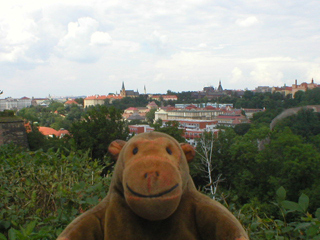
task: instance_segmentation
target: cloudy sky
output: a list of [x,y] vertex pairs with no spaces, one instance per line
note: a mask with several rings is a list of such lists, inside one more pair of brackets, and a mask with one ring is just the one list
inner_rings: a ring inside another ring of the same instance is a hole
[[160,1],[142,0],[85,0],[11,0],[0,2],[0,89],[5,93],[0,97],[45,97],[50,94],[54,96],[71,96],[118,93],[123,81],[127,90],[138,90],[142,93],[145,85],[148,93],[165,93],[168,89],[179,92],[184,91],[201,90],[206,86],[217,87],[220,79],[224,89],[253,89],[258,86],[276,86],[291,85],[297,79],[298,83],[314,81],[320,84],[320,0],[222,0],[164,0]]

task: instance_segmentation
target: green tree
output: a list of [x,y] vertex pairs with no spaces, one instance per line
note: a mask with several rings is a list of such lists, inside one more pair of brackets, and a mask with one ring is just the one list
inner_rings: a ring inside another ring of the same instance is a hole
[[84,105],[84,98],[76,98],[75,100],[77,103],[82,105],[83,107]]
[[169,121],[164,124],[164,126],[162,125],[162,121],[158,121],[156,124],[152,125],[156,131],[165,133],[171,136],[181,143],[186,141],[184,137],[183,136],[184,130],[181,128],[179,128],[179,122],[175,121]]
[[28,121],[32,122],[38,122],[40,121],[39,114],[39,110],[41,109],[32,106],[30,107],[24,108],[18,111],[17,114],[19,116],[20,116]]
[[301,136],[308,141],[314,136],[320,134],[320,113],[315,112],[314,113],[312,109],[306,109],[302,108],[298,113],[288,117],[279,122],[275,127],[275,129],[282,129],[286,127],[289,127],[292,131],[294,133]]
[[47,148],[47,140],[45,136],[39,131],[38,126],[32,124],[31,127],[32,131],[28,133],[27,132],[27,137],[30,150],[33,151],[41,149],[46,150]]
[[243,135],[248,132],[251,126],[251,124],[247,123],[243,123],[241,124],[237,124],[234,128],[235,132],[239,135]]
[[71,127],[70,132],[72,135],[75,142],[76,148],[80,150],[90,151],[93,158],[102,160],[107,153],[109,144],[114,140],[119,139],[125,140],[128,138],[129,132],[125,122],[122,118],[122,115],[120,110],[113,107],[108,107],[104,105],[99,105],[88,109],[88,110],[83,120],[73,123]]
[[147,122],[150,124],[153,124],[155,117],[155,112],[158,110],[156,109],[151,109],[146,115]]
[[272,133],[270,143],[266,145],[265,150],[261,151],[256,157],[256,165],[255,169],[256,183],[260,190],[256,193],[259,198],[265,200],[274,195],[274,191],[281,186],[284,186],[288,191],[288,196],[291,201],[299,193],[311,189],[315,186],[315,183],[319,183],[320,161],[320,154],[314,146],[303,142],[303,140],[300,136],[296,135],[287,127],[280,129]]
[[60,111],[64,109],[64,104],[60,102],[56,101],[52,101],[49,105],[48,108],[50,111],[55,112],[56,110],[60,110]]

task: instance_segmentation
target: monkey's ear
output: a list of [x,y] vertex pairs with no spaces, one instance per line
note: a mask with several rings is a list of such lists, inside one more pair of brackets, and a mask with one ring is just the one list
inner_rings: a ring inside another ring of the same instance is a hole
[[120,140],[116,140],[112,142],[111,143],[108,148],[108,151],[112,156],[116,161],[121,150],[126,143],[126,141]]
[[195,155],[195,151],[194,147],[189,144],[185,143],[180,143],[180,145],[185,155],[188,162],[189,163],[194,159]]

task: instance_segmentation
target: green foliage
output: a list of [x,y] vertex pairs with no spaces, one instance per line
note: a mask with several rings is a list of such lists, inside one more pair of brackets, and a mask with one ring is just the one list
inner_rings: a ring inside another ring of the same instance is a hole
[[114,100],[112,103],[106,102],[106,105],[109,106],[113,106],[118,109],[123,110],[127,109],[128,108],[133,106],[138,107],[146,107],[147,103],[148,105],[148,100],[146,96],[142,96],[141,94],[141,96],[133,98],[129,97],[125,97],[121,99]]
[[249,123],[244,123],[240,124],[237,124],[234,128],[234,132],[235,130],[236,134],[241,135],[243,135],[248,132],[251,126],[251,124]]
[[17,239],[55,239],[67,224],[82,212],[97,204],[106,194],[110,181],[110,176],[105,177],[101,177],[101,167],[97,162],[93,161],[89,158],[88,153],[82,155],[72,152],[67,155],[52,151],[44,152],[43,151],[27,152],[13,145],[2,145],[0,149],[0,184],[1,188],[0,195],[1,200],[0,205],[0,239],[8,239],[12,240]]
[[183,129],[179,128],[180,125],[179,122],[175,121],[169,121],[164,124],[164,126],[162,126],[162,121],[159,121],[159,122],[153,125],[155,131],[162,132],[167,134],[174,138],[179,142],[182,143],[186,141],[184,137],[183,136]]
[[48,107],[36,106],[32,106],[22,109],[17,112],[17,115],[23,118],[32,123],[36,123],[40,126],[51,127],[57,130],[63,128],[69,130],[73,121],[80,120],[84,112],[83,108],[78,106],[74,104],[70,106],[64,106],[63,103],[52,101]]
[[285,127],[290,127],[291,131],[296,134],[302,136],[304,139],[309,140],[314,136],[320,134],[320,113],[315,112],[314,113],[312,109],[302,109],[296,114],[286,118],[282,120],[278,123],[276,124],[275,129],[282,129]]
[[105,156],[108,150],[109,144],[114,140],[118,139],[127,140],[129,133],[128,129],[125,122],[122,118],[121,111],[113,107],[108,107],[104,105],[98,105],[95,107],[89,108],[83,120],[73,123],[70,132],[72,134],[76,149],[80,150],[89,151],[93,159],[98,159],[102,160]]
[[[55,239],[65,227],[69,223],[79,214],[97,204],[106,195],[110,182],[110,174],[105,177],[101,177],[101,168],[97,162],[91,160],[88,153],[82,154],[71,152],[67,155],[50,150],[46,153],[42,151],[32,151],[28,152],[13,145],[2,145],[0,149],[0,199],[0,240],[43,239]],[[281,186],[272,197],[276,196],[276,201],[272,204],[268,201],[262,202],[253,197],[246,204],[239,206],[239,198],[235,196],[228,205],[225,197],[225,203],[228,207],[242,223],[247,230],[251,239],[282,239],[286,240],[293,239],[320,239],[320,208],[316,209],[310,213],[310,204],[312,200],[303,192],[297,200],[288,200],[289,193]],[[215,151],[228,158],[228,147],[222,145],[229,143],[229,147],[237,143],[239,139],[232,140],[235,135],[230,129],[221,132],[221,139],[217,138],[215,142]],[[233,150],[237,153],[243,148],[243,154],[247,154],[248,144]],[[243,167],[241,162],[234,165],[233,174]],[[243,188],[244,194],[251,194],[252,188],[248,185],[247,189]],[[251,138],[250,131],[245,135],[248,142]],[[252,158],[247,155],[242,160]],[[270,212],[278,213],[271,216]],[[252,181],[258,181],[256,176]],[[237,158],[242,158],[240,154]],[[228,166],[230,171],[232,166]]]
[[14,115],[14,111],[10,110],[5,110],[1,112],[0,113],[0,117],[13,117]]
[[[251,203],[244,205],[239,211],[235,211],[235,213],[246,227],[252,240],[259,239],[279,239],[283,240],[300,239],[311,239],[315,240],[320,239],[320,208],[316,209],[314,216],[308,212],[309,204],[309,198],[306,194],[301,194],[297,202],[286,200],[286,190],[281,186],[276,192],[276,202],[272,204],[277,207],[280,218],[276,218],[266,215],[257,204]],[[233,204],[230,208],[234,208]]]
[[151,109],[148,113],[147,111],[146,117],[148,124],[153,124],[155,117],[155,111],[156,113],[157,109]]

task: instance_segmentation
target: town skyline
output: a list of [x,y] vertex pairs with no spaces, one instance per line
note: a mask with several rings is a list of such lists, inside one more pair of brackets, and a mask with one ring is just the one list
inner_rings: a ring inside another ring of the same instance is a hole
[[[221,86],[224,90],[239,91],[247,91],[245,90],[254,91],[261,91],[258,89],[264,89],[263,92],[267,90],[264,90],[268,88],[271,93],[273,87],[273,89],[280,89],[285,87],[289,87],[295,85],[302,85],[307,84],[308,86],[311,82],[313,85],[313,83],[317,85],[316,81],[312,78],[310,81],[306,81],[300,82],[296,79],[292,84],[285,84],[281,86],[265,86],[267,85],[256,86],[255,89],[227,89],[223,87],[223,83],[220,79],[219,82],[217,86],[215,87],[211,85],[206,86],[201,89],[185,91],[176,91],[177,93],[184,92],[200,92],[204,91],[204,89],[213,87],[212,88],[216,90]],[[123,81],[121,84],[121,88],[119,88],[119,90],[115,92],[110,92],[106,91],[106,92],[101,94],[83,95],[74,95],[70,94],[64,95],[51,95],[50,93],[45,96],[46,95],[36,96],[30,96],[26,94],[20,97],[6,96],[5,91],[6,90],[0,89],[2,92],[1,96],[0,94],[0,99],[13,98],[17,99],[26,97],[29,98],[54,98],[52,99],[59,98],[84,98],[92,96],[102,96],[115,95],[120,96],[124,86],[125,82]],[[160,94],[162,95],[166,95],[167,91],[171,91],[171,89],[168,89],[164,92],[154,92],[156,93],[147,92],[147,88],[145,84],[142,91],[139,91],[139,89],[131,89],[128,91],[133,92],[136,92],[141,95],[145,94],[154,95]],[[126,89],[128,90],[128,88],[124,88]]]

